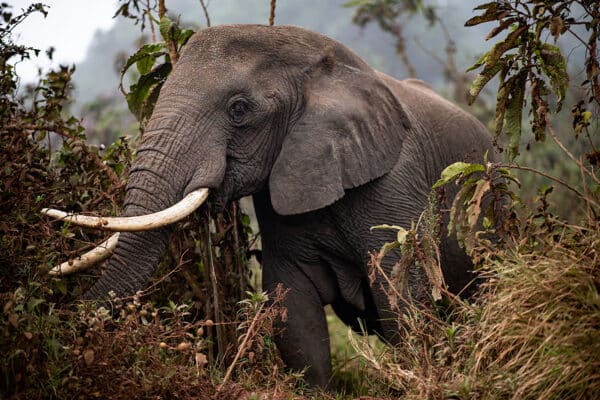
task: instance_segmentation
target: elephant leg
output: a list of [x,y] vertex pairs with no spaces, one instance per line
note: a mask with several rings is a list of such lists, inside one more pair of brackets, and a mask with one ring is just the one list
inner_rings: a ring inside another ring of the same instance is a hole
[[283,284],[284,290],[289,288],[282,304],[287,308],[286,318],[280,319],[276,325],[275,341],[283,360],[288,367],[297,371],[305,370],[305,379],[309,385],[325,388],[329,387],[332,373],[331,368],[330,343],[325,313],[321,299],[316,289],[305,275],[299,272],[294,275],[293,285],[289,285],[289,280],[265,279],[264,286],[268,291],[273,291],[279,283]]

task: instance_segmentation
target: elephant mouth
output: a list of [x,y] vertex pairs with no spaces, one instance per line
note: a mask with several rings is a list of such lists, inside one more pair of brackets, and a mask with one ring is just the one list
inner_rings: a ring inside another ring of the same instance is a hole
[[[74,225],[116,232],[136,232],[156,229],[176,222],[184,218],[196,210],[207,198],[210,190],[204,187],[193,191],[186,195],[182,200],[170,207],[154,213],[130,217],[97,217],[68,213],[60,210],[44,208],[41,212],[49,217],[69,222]],[[91,266],[109,257],[116,247],[119,233],[116,233],[107,240],[92,250],[82,255],[76,260],[71,260],[53,268],[49,273],[53,274],[66,275]]]

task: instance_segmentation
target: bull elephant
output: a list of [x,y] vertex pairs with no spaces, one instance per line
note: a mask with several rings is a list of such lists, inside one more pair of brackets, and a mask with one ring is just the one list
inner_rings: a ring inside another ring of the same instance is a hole
[[[391,343],[400,343],[399,330],[384,290],[387,283],[378,277],[371,285],[367,272],[369,253],[391,239],[391,231],[369,231],[375,225],[386,223],[410,227],[427,207],[430,188],[445,167],[458,160],[481,160],[492,144],[486,128],[474,118],[438,95],[419,80],[397,80],[375,70],[343,44],[317,33],[291,26],[230,25],[209,28],[196,33],[188,42],[174,70],[164,84],[130,171],[124,206],[124,218],[91,220],[88,225],[123,231],[156,228],[139,232],[121,232],[104,274],[86,294],[85,299],[105,299],[111,290],[119,296],[128,296],[143,288],[164,252],[171,227],[154,225],[155,217],[172,211],[170,207],[181,201],[192,204],[183,214],[192,212],[208,193],[222,204],[252,194],[262,238],[263,252],[263,289],[272,291],[279,284],[290,289],[284,301],[288,317],[275,341],[286,364],[296,370],[306,369],[306,380],[313,385],[327,387],[331,377],[329,340],[324,307],[330,304],[343,321],[356,329],[361,325]],[[458,294],[472,279],[472,265],[453,237],[442,236],[440,245],[442,270],[449,291]],[[408,285],[413,289],[420,281],[416,272]],[[84,216],[70,216],[71,221],[86,224]],[[393,263],[387,260],[382,267],[389,273]]]

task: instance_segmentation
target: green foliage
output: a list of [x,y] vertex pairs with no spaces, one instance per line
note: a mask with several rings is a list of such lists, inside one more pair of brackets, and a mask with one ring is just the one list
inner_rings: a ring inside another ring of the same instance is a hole
[[[405,342],[382,368],[380,359],[375,360],[384,378],[401,386],[407,398],[476,398],[573,399],[598,397],[600,390],[597,360],[591,354],[598,354],[598,341],[593,339],[600,314],[598,299],[598,222],[598,196],[600,185],[596,170],[597,152],[590,127],[595,115],[585,107],[599,105],[592,66],[597,64],[596,46],[600,3],[586,1],[547,2],[543,1],[495,1],[477,7],[484,12],[468,21],[467,26],[498,20],[499,25],[488,34],[489,39],[507,30],[507,37],[494,45],[472,68],[482,70],[471,86],[471,102],[494,76],[499,77],[496,117],[496,138],[503,131],[509,136],[509,156],[514,159],[520,150],[523,110],[529,91],[534,138],[543,142],[547,130],[579,175],[578,186],[536,168],[510,164],[493,164],[484,159],[483,164],[455,163],[444,169],[434,189],[457,183],[459,188],[450,210],[448,233],[456,235],[485,279],[478,291],[473,304],[450,297],[452,311],[449,316],[438,308],[417,309],[409,306],[398,315],[399,324],[408,325]],[[547,117],[550,110],[559,111],[569,89],[569,79],[564,58],[558,46],[541,41],[545,30],[554,40],[582,21],[569,16],[576,4],[581,6],[589,37],[585,64],[589,79],[582,84],[587,90],[586,97],[571,108],[575,136],[585,133],[589,143],[588,164],[580,157],[575,157],[559,139]],[[554,188],[546,185],[539,189],[535,208],[527,208],[520,200],[521,186],[511,169],[523,170],[549,179],[576,194],[586,211],[577,210],[582,225],[565,223],[552,212],[549,197]],[[397,295],[391,294],[390,302],[398,302]],[[401,264],[407,250],[403,245]],[[512,189],[510,183],[515,183],[519,190]]]
[[[482,68],[472,84],[470,91],[470,103],[474,102],[482,90],[492,78],[499,76],[499,82],[495,122],[495,136],[498,137],[503,131],[509,138],[509,155],[512,160],[520,153],[523,112],[526,97],[530,97],[530,112],[533,117],[531,124],[535,140],[542,142],[545,138],[548,111],[560,111],[570,82],[565,59],[559,46],[545,41],[550,37],[556,42],[560,36],[569,33],[581,41],[572,29],[577,25],[584,25],[590,36],[586,48],[589,55],[584,63],[589,77],[583,84],[590,94],[589,102],[600,106],[599,91],[595,89],[598,81],[596,43],[600,30],[598,5],[588,1],[512,1],[501,0],[482,4],[474,9],[483,11],[466,22],[466,27],[491,22],[497,22],[498,26],[491,30],[486,39],[491,39],[502,33],[507,33],[505,39],[499,41],[472,66],[470,70]],[[583,12],[574,17],[574,8],[578,4]],[[555,101],[549,101],[553,94]],[[526,96],[528,86],[530,96]]]
[[[90,208],[98,208],[109,214],[117,212],[123,173],[127,170],[131,157],[125,140],[111,147],[111,152],[102,155],[98,148],[86,146],[83,129],[78,120],[66,113],[65,106],[68,102],[71,88],[70,81],[74,68],[62,66],[48,73],[38,85],[27,89],[24,99],[17,95],[17,82],[13,62],[29,57],[35,51],[26,47],[13,45],[10,33],[16,24],[23,20],[26,16],[39,9],[34,5],[15,17],[7,18],[10,13],[7,8],[3,7],[4,20],[8,20],[8,27],[3,27],[0,52],[2,84],[0,99],[0,165],[0,216],[3,221],[0,225],[0,286],[5,292],[17,286],[27,286],[28,280],[44,271],[60,258],[62,252],[70,253],[75,245],[80,245],[98,239],[98,235],[64,229],[62,234],[51,233],[48,222],[39,218],[40,210],[45,207],[56,205],[72,210],[84,211]],[[52,280],[47,283],[49,301],[70,297],[63,282]],[[79,242],[65,242],[64,237],[74,237]]]
[[455,233],[459,243],[464,244],[469,251],[476,245],[476,234],[482,227],[490,233],[501,234],[505,233],[507,213],[506,206],[521,202],[517,194],[509,188],[508,183],[512,182],[520,186],[520,182],[512,175],[508,169],[488,162],[484,159],[484,164],[457,162],[450,165],[442,171],[441,178],[434,184],[433,189],[455,182],[461,186],[453,201],[448,228],[448,235]]
[[[121,81],[120,86],[125,95],[130,111],[136,116],[142,129],[150,118],[161,88],[172,69],[172,57],[176,57],[194,32],[189,29],[183,29],[175,22],[170,20],[167,16],[163,16],[159,22],[159,30],[164,42],[143,45],[138,51],[128,58],[121,72]],[[123,87],[123,79],[127,72],[135,63],[139,79],[129,87],[129,92],[125,93]]]

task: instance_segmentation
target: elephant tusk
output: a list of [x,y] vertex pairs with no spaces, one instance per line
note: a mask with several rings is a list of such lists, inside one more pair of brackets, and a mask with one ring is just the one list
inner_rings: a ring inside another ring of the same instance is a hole
[[201,188],[190,193],[184,198],[173,206],[155,213],[132,217],[97,217],[80,215],[68,213],[60,210],[44,208],[41,212],[53,218],[69,222],[75,225],[109,231],[126,232],[144,231],[158,228],[179,221],[193,212],[205,201],[209,194],[209,190],[205,188]]
[[47,274],[63,276],[71,274],[81,270],[84,270],[108,258],[113,252],[116,247],[119,235],[119,233],[115,233],[109,238],[90,251],[75,259],[67,261],[51,269]]

